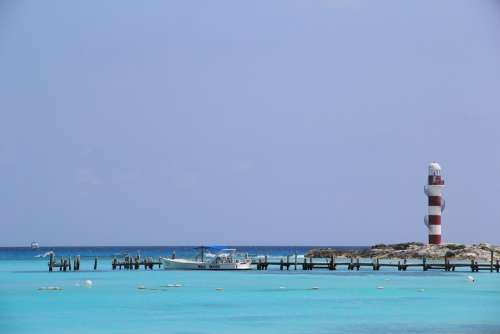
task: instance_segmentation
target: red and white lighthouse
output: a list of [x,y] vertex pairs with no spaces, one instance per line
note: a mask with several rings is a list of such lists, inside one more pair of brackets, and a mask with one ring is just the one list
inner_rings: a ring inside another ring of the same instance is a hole
[[428,229],[428,239],[429,244],[441,244],[442,240],[441,235],[441,215],[445,206],[445,202],[442,196],[442,190],[444,187],[444,180],[441,174],[441,166],[436,162],[430,162],[428,169],[428,182],[424,189],[425,193],[428,198],[428,215],[425,216],[425,224]]

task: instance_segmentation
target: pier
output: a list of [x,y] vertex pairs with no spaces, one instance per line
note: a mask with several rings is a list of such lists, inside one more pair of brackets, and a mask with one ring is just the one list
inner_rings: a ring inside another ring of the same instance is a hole
[[[500,261],[494,259],[494,252],[491,251],[490,262],[481,262],[477,260],[470,260],[470,262],[460,261],[452,262],[447,256],[442,260],[435,260],[429,261],[425,256],[419,261],[412,261],[410,262],[406,259],[388,262],[384,262],[377,258],[370,259],[370,260],[351,257],[349,258],[338,258],[334,257],[326,258],[318,258],[308,257],[299,262],[296,254],[290,255],[269,261],[268,256],[252,260],[252,265],[259,271],[267,270],[271,267],[279,268],[279,270],[310,270],[323,269],[333,271],[343,268],[349,271],[358,271],[363,267],[378,271],[382,268],[393,268],[399,271],[407,271],[408,268],[416,268],[425,271],[433,270],[454,271],[457,269],[466,269],[472,272],[487,271],[500,273]],[[121,258],[113,257],[111,261],[111,270],[139,270],[141,267],[147,270],[161,269],[162,265],[161,258],[155,259],[152,257],[126,256]],[[48,263],[48,268],[49,272],[56,271],[80,271],[81,260],[79,255],[57,258],[51,254]],[[98,269],[98,259],[96,256],[91,262],[92,264],[90,269],[94,271]]]
[[132,270],[136,270],[140,269],[141,264],[145,270],[153,270],[156,264],[160,269],[162,264],[159,258],[156,262],[152,257],[147,257],[141,260],[140,256],[130,257],[132,256],[127,256],[122,259],[113,258],[112,263],[112,270],[119,270],[123,269]]
[[494,260],[494,253],[492,250],[489,263],[482,263],[476,260],[472,260],[468,263],[460,262],[452,262],[446,256],[442,262],[435,261],[429,262],[424,256],[420,262],[413,262],[409,263],[407,259],[400,260],[396,263],[386,263],[382,262],[377,258],[373,259],[369,262],[360,262],[360,258],[343,258],[339,262],[335,257],[325,258],[304,258],[302,263],[298,263],[297,259],[297,255],[283,257],[278,261],[268,261],[268,257],[260,258],[252,262],[256,267],[257,270],[267,270],[271,266],[279,267],[280,270],[297,270],[297,268],[304,270],[322,269],[335,270],[339,267],[343,267],[350,271],[355,270],[359,270],[363,267],[371,268],[374,271],[378,271],[384,267],[397,268],[398,271],[405,271],[409,268],[414,267],[423,269],[421,271],[435,270],[454,271],[458,268],[464,268],[468,269],[472,272],[487,271],[500,273],[500,260]]

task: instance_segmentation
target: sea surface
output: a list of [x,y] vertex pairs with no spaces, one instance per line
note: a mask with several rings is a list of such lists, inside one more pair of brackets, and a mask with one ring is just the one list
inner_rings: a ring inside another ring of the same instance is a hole
[[[466,333],[500,333],[500,274],[487,272],[475,273],[463,272],[422,271],[416,268],[401,273],[394,268],[385,268],[378,272],[363,267],[360,271],[297,270],[281,271],[277,267],[267,271],[228,272],[143,270],[111,270],[111,258],[124,254],[159,257],[168,256],[175,250],[177,257],[192,257],[195,253],[192,247],[54,247],[57,256],[82,255],[81,272],[48,272],[47,258],[37,257],[51,249],[0,248],[0,333],[149,333],[218,333]],[[312,247],[237,247],[253,256],[267,256],[274,258],[297,253],[299,257]],[[45,287],[60,287],[61,291],[39,290]],[[92,270],[95,256],[99,258],[97,271]],[[92,280],[92,288],[85,287],[85,280]],[[471,274],[476,282],[470,281]]]

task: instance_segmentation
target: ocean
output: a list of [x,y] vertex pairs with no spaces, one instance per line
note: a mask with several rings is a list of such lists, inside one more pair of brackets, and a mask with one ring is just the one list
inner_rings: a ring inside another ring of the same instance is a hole
[[[28,248],[0,248],[0,333],[149,333],[218,333],[421,333],[500,333],[500,274],[487,272],[475,273],[410,270],[405,272],[390,268],[375,272],[367,268],[356,271],[339,270],[281,271],[277,268],[266,271],[229,272],[144,270],[130,271],[111,271],[111,257],[125,253],[144,256],[169,256],[175,248],[177,257],[190,257],[194,255],[193,247],[54,247],[57,256],[82,255],[81,272],[48,272],[47,258],[35,257],[49,250],[44,248],[35,251]],[[253,256],[265,255],[277,257],[289,254],[303,254],[312,247],[237,247]],[[98,271],[92,271],[93,259],[99,257]],[[61,287],[62,291],[38,290],[43,287]],[[92,288],[85,287],[85,280],[92,280]],[[467,278],[472,274],[477,281],[472,282]]]

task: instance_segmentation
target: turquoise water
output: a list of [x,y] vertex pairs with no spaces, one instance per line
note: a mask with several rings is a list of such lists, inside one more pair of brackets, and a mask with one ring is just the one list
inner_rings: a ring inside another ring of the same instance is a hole
[[[197,272],[171,271],[110,271],[108,260],[101,263],[101,271],[61,272],[47,273],[46,259],[33,258],[31,253],[6,256],[5,251],[0,261],[0,333],[251,333],[390,333],[500,333],[500,274],[486,272],[473,274],[477,281],[473,284],[467,280],[468,272],[422,272],[418,270],[399,272],[394,269],[385,269],[379,272],[363,269],[358,272],[317,270],[303,271]],[[64,291],[39,291],[38,287],[59,286]],[[82,269],[91,268],[91,257],[82,262]],[[94,281],[91,288],[84,287],[83,282],[88,279]],[[162,287],[169,284],[182,284],[182,288]],[[271,253],[277,250],[257,250],[263,253]]]

